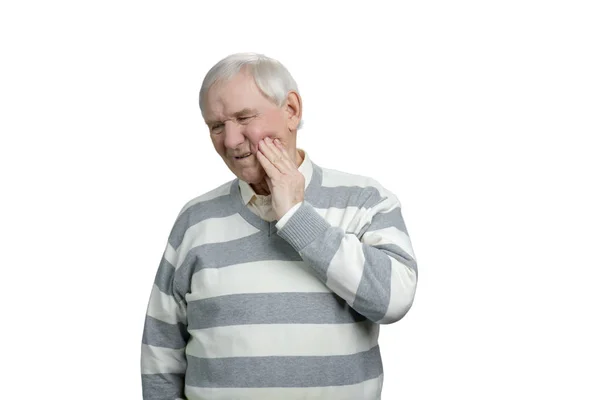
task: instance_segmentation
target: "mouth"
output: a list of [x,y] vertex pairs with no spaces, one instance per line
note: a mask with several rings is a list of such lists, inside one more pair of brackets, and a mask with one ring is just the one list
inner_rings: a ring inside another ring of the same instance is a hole
[[247,158],[253,154],[250,152],[246,154],[238,157],[234,157],[234,159],[239,160],[246,158]]

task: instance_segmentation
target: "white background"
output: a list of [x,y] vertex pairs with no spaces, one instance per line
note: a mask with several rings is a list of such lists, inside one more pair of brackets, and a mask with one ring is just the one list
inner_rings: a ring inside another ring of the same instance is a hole
[[518,1],[501,1],[333,2],[197,1],[3,2],[0,8],[0,76],[2,299],[2,398],[141,399],[139,356],[144,316],[154,276],[175,217],[185,202],[234,178],[212,147],[197,105],[198,89],[207,70],[228,53],[258,51],[282,61],[296,78],[304,104],[305,128],[298,132],[298,146],[307,150],[312,160],[323,167],[374,177],[400,198],[419,264],[419,285],[413,309],[398,323],[382,327],[380,342],[385,372],[383,399],[600,399],[599,201],[600,15],[593,1]]

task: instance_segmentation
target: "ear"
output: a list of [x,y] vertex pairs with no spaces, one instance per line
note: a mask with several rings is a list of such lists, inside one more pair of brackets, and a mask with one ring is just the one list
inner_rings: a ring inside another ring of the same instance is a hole
[[291,90],[288,94],[285,105],[284,104],[287,120],[287,126],[290,131],[296,131],[302,117],[302,100],[298,92],[292,91]]

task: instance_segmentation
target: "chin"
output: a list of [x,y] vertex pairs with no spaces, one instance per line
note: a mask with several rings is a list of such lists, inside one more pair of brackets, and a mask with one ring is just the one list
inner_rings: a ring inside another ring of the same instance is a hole
[[265,176],[265,170],[260,166],[258,170],[254,169],[251,171],[246,170],[248,169],[238,170],[233,170],[234,174],[240,179],[250,184],[258,184],[263,181]]

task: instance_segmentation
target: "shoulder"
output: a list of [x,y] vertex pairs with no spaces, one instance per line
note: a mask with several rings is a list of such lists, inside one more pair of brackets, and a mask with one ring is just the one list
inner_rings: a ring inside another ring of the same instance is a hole
[[374,179],[367,176],[355,174],[350,173],[341,171],[334,169],[321,167],[322,175],[322,182],[323,186],[329,187],[342,186],[349,186],[368,187]]
[[174,249],[177,249],[182,242],[186,233],[191,226],[208,219],[222,216],[223,214],[232,213],[232,208],[227,206],[232,204],[230,195],[235,179],[215,188],[186,202],[179,212],[169,236],[169,242]]
[[178,218],[187,212],[199,205],[205,204],[211,202],[217,202],[226,199],[230,195],[231,191],[231,187],[235,180],[235,179],[218,186],[203,194],[197,196],[187,201],[179,211]]
[[320,167],[322,174],[322,186],[326,188],[352,188],[355,195],[365,199],[365,203],[369,203],[371,205],[376,204],[386,199],[391,198],[397,201],[397,196],[390,190],[380,183],[380,181],[370,176],[350,173],[328,168]]

